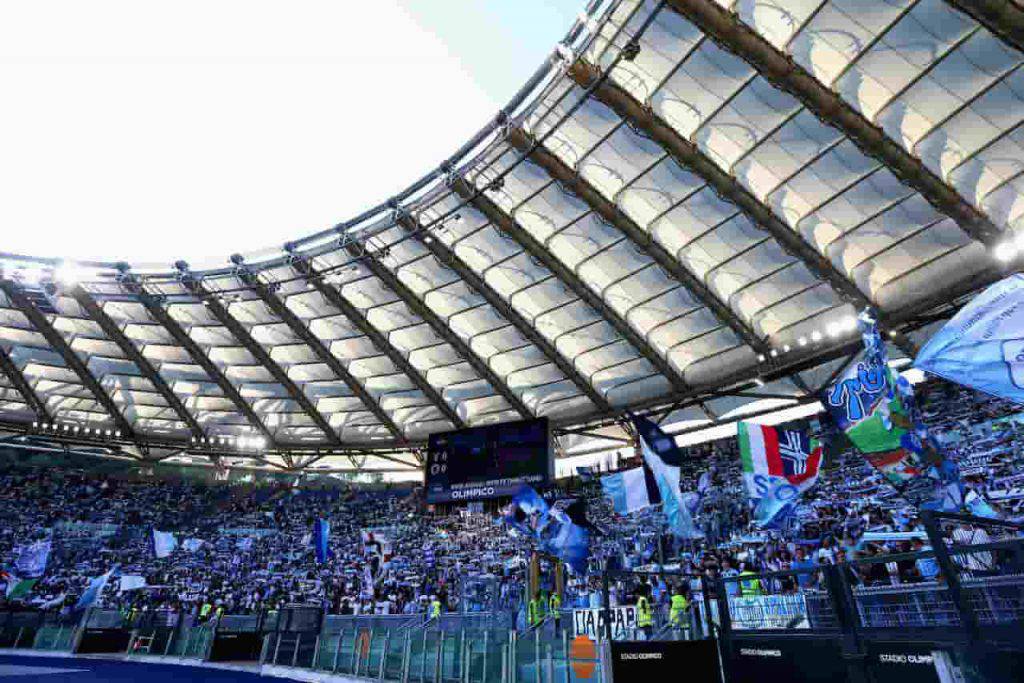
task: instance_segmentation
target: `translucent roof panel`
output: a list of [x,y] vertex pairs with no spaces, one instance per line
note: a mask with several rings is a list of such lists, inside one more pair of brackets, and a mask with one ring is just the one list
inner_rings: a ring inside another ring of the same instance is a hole
[[444,162],[389,200],[343,223],[270,250],[233,257],[212,271],[91,262],[80,286],[65,280],[55,259],[0,255],[0,427],[22,433],[115,435],[111,453],[140,457],[150,447],[179,463],[345,474],[362,469],[409,478],[420,465],[424,441],[436,432],[535,417],[550,418],[559,454],[572,458],[615,451],[630,441],[623,422],[630,413],[651,414],[675,434],[776,407],[807,407],[818,389],[858,348],[855,314],[873,308],[897,358],[909,359],[931,331],[980,288],[1018,269],[1024,208],[1024,55],[999,26],[983,24],[944,0],[694,0],[684,3],[616,0],[595,4],[504,111]]

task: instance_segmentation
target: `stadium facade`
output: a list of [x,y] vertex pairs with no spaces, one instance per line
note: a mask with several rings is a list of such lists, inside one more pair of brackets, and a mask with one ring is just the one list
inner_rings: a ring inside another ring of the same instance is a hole
[[410,188],[349,221],[268,252],[233,256],[224,268],[194,271],[183,261],[160,271],[118,263],[64,263],[44,258],[3,254],[0,281],[0,420],[9,445],[57,442],[145,460],[332,472],[373,471],[401,476],[417,474],[426,437],[433,432],[535,417],[550,418],[562,456],[628,444],[624,415],[654,413],[672,435],[767,409],[809,404],[861,343],[854,320],[860,309],[874,308],[894,359],[906,358],[973,293],[1019,266],[1017,232],[1024,221],[1024,82],[1021,9],[1017,3],[927,0],[893,2],[669,0],[593,2],[552,55],[493,122]]

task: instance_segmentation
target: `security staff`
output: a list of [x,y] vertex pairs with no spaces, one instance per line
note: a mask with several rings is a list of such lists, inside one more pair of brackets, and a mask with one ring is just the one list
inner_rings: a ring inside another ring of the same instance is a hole
[[756,597],[762,595],[763,592],[761,583],[756,574],[750,568],[750,564],[744,563],[743,568],[739,575],[740,581],[741,597]]
[[648,639],[652,636],[653,620],[653,612],[648,598],[645,594],[641,594],[637,601],[637,626],[644,635],[644,639]]
[[537,626],[541,620],[540,607],[541,601],[538,593],[528,602],[527,609],[527,619],[528,627],[532,628]]
[[556,632],[560,627],[560,623],[561,617],[560,612],[561,604],[561,600],[557,592],[554,592],[550,597],[548,603],[548,612],[554,620]]
[[199,616],[201,622],[205,622],[207,619],[212,609],[212,605],[208,602],[205,602],[200,609]]
[[676,593],[671,597],[670,606],[670,622],[675,630],[685,627],[685,615],[689,608],[689,602],[684,594],[682,586],[676,588]]
[[430,604],[429,619],[433,620],[440,618],[442,606],[440,601],[437,596],[433,596]]

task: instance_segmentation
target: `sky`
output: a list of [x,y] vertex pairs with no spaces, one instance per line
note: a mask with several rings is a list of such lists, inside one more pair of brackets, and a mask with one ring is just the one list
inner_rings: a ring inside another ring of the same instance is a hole
[[585,0],[181,0],[157,3],[149,0],[0,0],[0,187],[0,253],[165,265],[184,258],[195,267],[223,266],[230,254],[254,252],[330,227],[388,198],[440,163],[496,114],[564,36],[582,9]]

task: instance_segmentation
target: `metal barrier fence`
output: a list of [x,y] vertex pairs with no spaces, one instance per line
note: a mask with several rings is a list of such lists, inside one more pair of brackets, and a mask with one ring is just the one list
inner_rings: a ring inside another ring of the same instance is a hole
[[[737,661],[734,652],[755,650],[764,643],[797,642],[802,639],[827,637],[840,644],[838,652],[850,668],[849,680],[870,680],[863,670],[872,653],[895,642],[911,641],[947,650],[971,680],[1004,680],[1006,656],[1024,658],[1024,524],[928,511],[922,513],[930,548],[887,555],[868,549],[856,558],[835,564],[789,571],[722,577],[714,581],[712,619],[722,636],[723,662]],[[997,661],[1004,669],[990,671]]]

